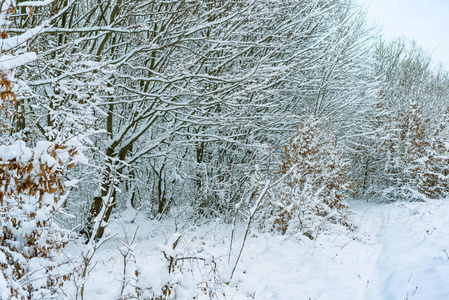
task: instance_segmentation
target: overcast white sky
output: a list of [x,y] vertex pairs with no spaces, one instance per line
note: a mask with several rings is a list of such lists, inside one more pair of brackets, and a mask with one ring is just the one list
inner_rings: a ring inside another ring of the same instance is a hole
[[379,23],[383,28],[382,32],[385,38],[390,38],[402,35],[414,39],[426,50],[431,53],[435,62],[441,62],[449,70],[449,0],[357,0],[357,3],[368,5],[368,18]]

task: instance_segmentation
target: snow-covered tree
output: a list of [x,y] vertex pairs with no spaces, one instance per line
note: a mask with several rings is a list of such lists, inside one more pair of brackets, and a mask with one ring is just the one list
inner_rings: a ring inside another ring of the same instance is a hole
[[426,119],[423,115],[422,108],[416,102],[412,102],[409,108],[399,116],[398,120],[393,120],[390,124],[390,134],[383,144],[383,150],[386,156],[386,162],[385,169],[387,180],[387,186],[382,193],[390,199],[425,200],[428,198],[437,198],[446,196],[449,192],[449,180],[448,165],[449,161],[447,145],[445,141],[447,136],[446,126],[444,121],[440,124],[432,124],[430,119]]
[[348,208],[346,200],[352,183],[347,176],[346,171],[348,164],[344,159],[342,151],[336,143],[335,136],[325,129],[319,127],[319,123],[313,117],[306,120],[302,126],[298,129],[296,135],[291,139],[290,144],[284,147],[284,156],[280,166],[280,174],[286,178],[276,187],[263,211],[261,226],[267,229],[292,234],[300,232],[313,239],[330,223],[352,226],[347,218]]
[[[269,169],[281,152],[281,147],[290,137],[291,132],[298,126],[305,115],[314,114],[338,128],[348,129],[351,119],[364,103],[371,88],[369,81],[370,59],[368,59],[371,34],[364,26],[364,14],[353,8],[349,2],[341,1],[280,1],[275,0],[261,2],[252,19],[243,27],[246,34],[236,35],[233,43],[248,49],[241,55],[239,69],[249,68],[256,60],[260,62],[251,79],[252,84],[243,86],[243,90],[233,97],[240,100],[221,103],[216,110],[207,111],[208,123],[203,126],[192,126],[192,137],[211,137],[196,144],[198,168],[202,173],[196,179],[204,189],[199,190],[201,209],[216,211],[229,211],[235,201],[241,197],[247,172],[256,164]],[[204,121],[206,116],[203,111],[198,123]]]
[[[69,232],[59,227],[54,220],[55,214],[60,211],[67,195],[64,195],[65,189],[75,183],[66,180],[65,174],[67,170],[73,168],[74,164],[80,160],[85,161],[78,149],[78,136],[64,136],[52,142],[39,140],[25,119],[27,111],[26,96],[30,94],[23,75],[15,72],[18,67],[24,67],[36,58],[36,53],[27,51],[26,46],[35,36],[45,30],[48,23],[44,22],[17,35],[10,35],[11,21],[10,17],[17,7],[14,1],[2,1],[0,16],[1,36],[0,73],[1,77],[0,92],[0,113],[2,117],[2,124],[0,152],[0,267],[0,298],[5,299],[46,299],[59,298],[59,289],[70,277],[73,267],[69,267],[61,271],[60,264],[65,262],[56,256],[68,242]],[[46,3],[40,1],[24,3],[30,7],[37,7]],[[29,14],[31,18],[31,8]]]

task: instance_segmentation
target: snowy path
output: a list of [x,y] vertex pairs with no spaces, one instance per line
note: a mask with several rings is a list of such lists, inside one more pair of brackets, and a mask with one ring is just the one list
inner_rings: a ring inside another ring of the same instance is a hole
[[417,299],[428,300],[449,299],[449,256],[445,251],[449,252],[449,203],[441,201],[434,201],[426,203],[369,204],[355,201],[351,205],[355,214],[354,219],[360,226],[355,238],[339,234],[322,236],[316,241],[299,240],[292,239],[276,240],[272,237],[264,236],[252,240],[245,251],[247,254],[242,261],[239,290],[233,299],[243,299],[252,296],[256,299],[340,299],[344,300],[359,299],[375,300],[384,299]]
[[[401,203],[386,205],[372,205],[367,207],[360,228],[370,233],[381,248],[376,259],[374,274],[366,291],[365,299],[449,299],[449,257],[445,251],[449,251],[449,218],[448,204],[440,201],[425,203]],[[374,233],[377,226],[377,234]]]
[[[313,241],[301,235],[296,237],[276,236],[269,234],[251,234],[248,239],[240,262],[230,285],[224,287],[225,299],[315,300],[449,300],[449,201],[430,201],[426,203],[369,204],[362,201],[350,203],[354,214],[354,223],[360,227],[356,232],[350,233],[339,227]],[[140,285],[158,290],[167,280],[166,261],[159,249],[175,231],[175,227],[169,219],[162,222],[139,217],[134,224],[128,223],[127,231],[132,234],[136,225],[140,226],[135,247],[136,260],[141,267]],[[123,227],[112,221],[111,230],[120,233],[119,237],[103,247],[97,255],[98,263],[86,285],[87,299],[106,300],[115,299],[120,292],[122,258],[117,249],[123,239]],[[199,227],[187,226],[182,232],[183,238],[179,247],[185,250],[189,249],[201,255],[211,252],[217,260],[219,272],[226,270],[231,227],[219,222],[210,222]],[[240,229],[234,248],[236,253],[243,233]],[[209,299],[200,293],[199,299]],[[80,251],[75,247],[73,253]],[[192,298],[179,297],[183,300]]]

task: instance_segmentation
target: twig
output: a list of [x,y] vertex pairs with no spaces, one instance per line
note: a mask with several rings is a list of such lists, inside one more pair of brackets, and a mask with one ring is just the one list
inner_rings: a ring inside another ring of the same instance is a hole
[[[285,175],[278,180],[271,184],[269,180],[266,183],[264,188],[260,194],[256,202],[249,212],[245,233],[240,250],[230,275],[229,280],[226,284],[229,284],[232,279],[243,251],[244,247],[246,243],[247,237],[250,230],[251,223],[266,193],[272,188],[283,182],[294,170],[299,164],[298,163],[291,167],[291,168]],[[231,242],[232,244],[232,239],[234,235],[234,227],[231,238]],[[239,204],[242,202],[241,200]],[[230,253],[229,256],[230,258]]]
[[448,252],[444,249],[442,250],[444,251],[446,255],[448,260],[449,260],[449,256]]
[[259,196],[259,197],[253,207],[251,208],[250,213],[248,217],[247,225],[246,229],[241,248],[240,249],[238,256],[236,260],[230,276],[229,281],[227,284],[231,281],[238,264],[239,261],[244,248],[249,231],[252,220],[263,198],[268,190],[270,186],[270,182],[268,180],[263,190]]

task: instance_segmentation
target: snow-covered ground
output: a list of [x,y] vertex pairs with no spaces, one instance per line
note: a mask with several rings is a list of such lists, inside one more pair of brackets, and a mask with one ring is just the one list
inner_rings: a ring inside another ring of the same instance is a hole
[[371,236],[371,241],[376,243],[375,262],[370,281],[370,285],[365,294],[365,299],[449,299],[449,203],[442,201],[431,201],[424,203],[398,203],[387,205],[372,205],[364,207],[360,205],[355,206],[355,210],[360,214],[364,208],[366,212],[360,223],[361,229]]
[[[449,201],[431,201],[424,203],[373,204],[353,200],[351,207],[354,214],[353,218],[358,228],[354,233],[336,228],[314,240],[299,236],[293,237],[252,233],[248,237],[242,256],[232,279],[228,285],[222,283],[230,275],[229,258],[229,246],[231,227],[218,221],[195,226],[185,220],[152,221],[128,211],[121,219],[110,223],[111,232],[118,232],[117,236],[103,246],[95,255],[96,265],[86,283],[85,299],[116,299],[120,295],[123,279],[123,257],[118,249],[123,247],[126,231],[129,239],[134,235],[135,227],[139,226],[133,249],[135,261],[128,264],[126,281],[130,283],[123,293],[133,294],[137,285],[147,294],[158,290],[170,281],[175,288],[178,299],[192,299],[193,293],[198,293],[199,299],[208,299],[200,290],[205,287],[220,299],[348,299],[449,299]],[[180,261],[179,266],[169,275],[167,260],[164,256],[163,250],[168,257],[196,257]],[[240,225],[233,247],[230,266],[240,248],[245,226]],[[83,246],[71,243],[67,253],[74,255]],[[178,237],[174,232],[179,232],[181,237],[175,251],[171,245]]]

